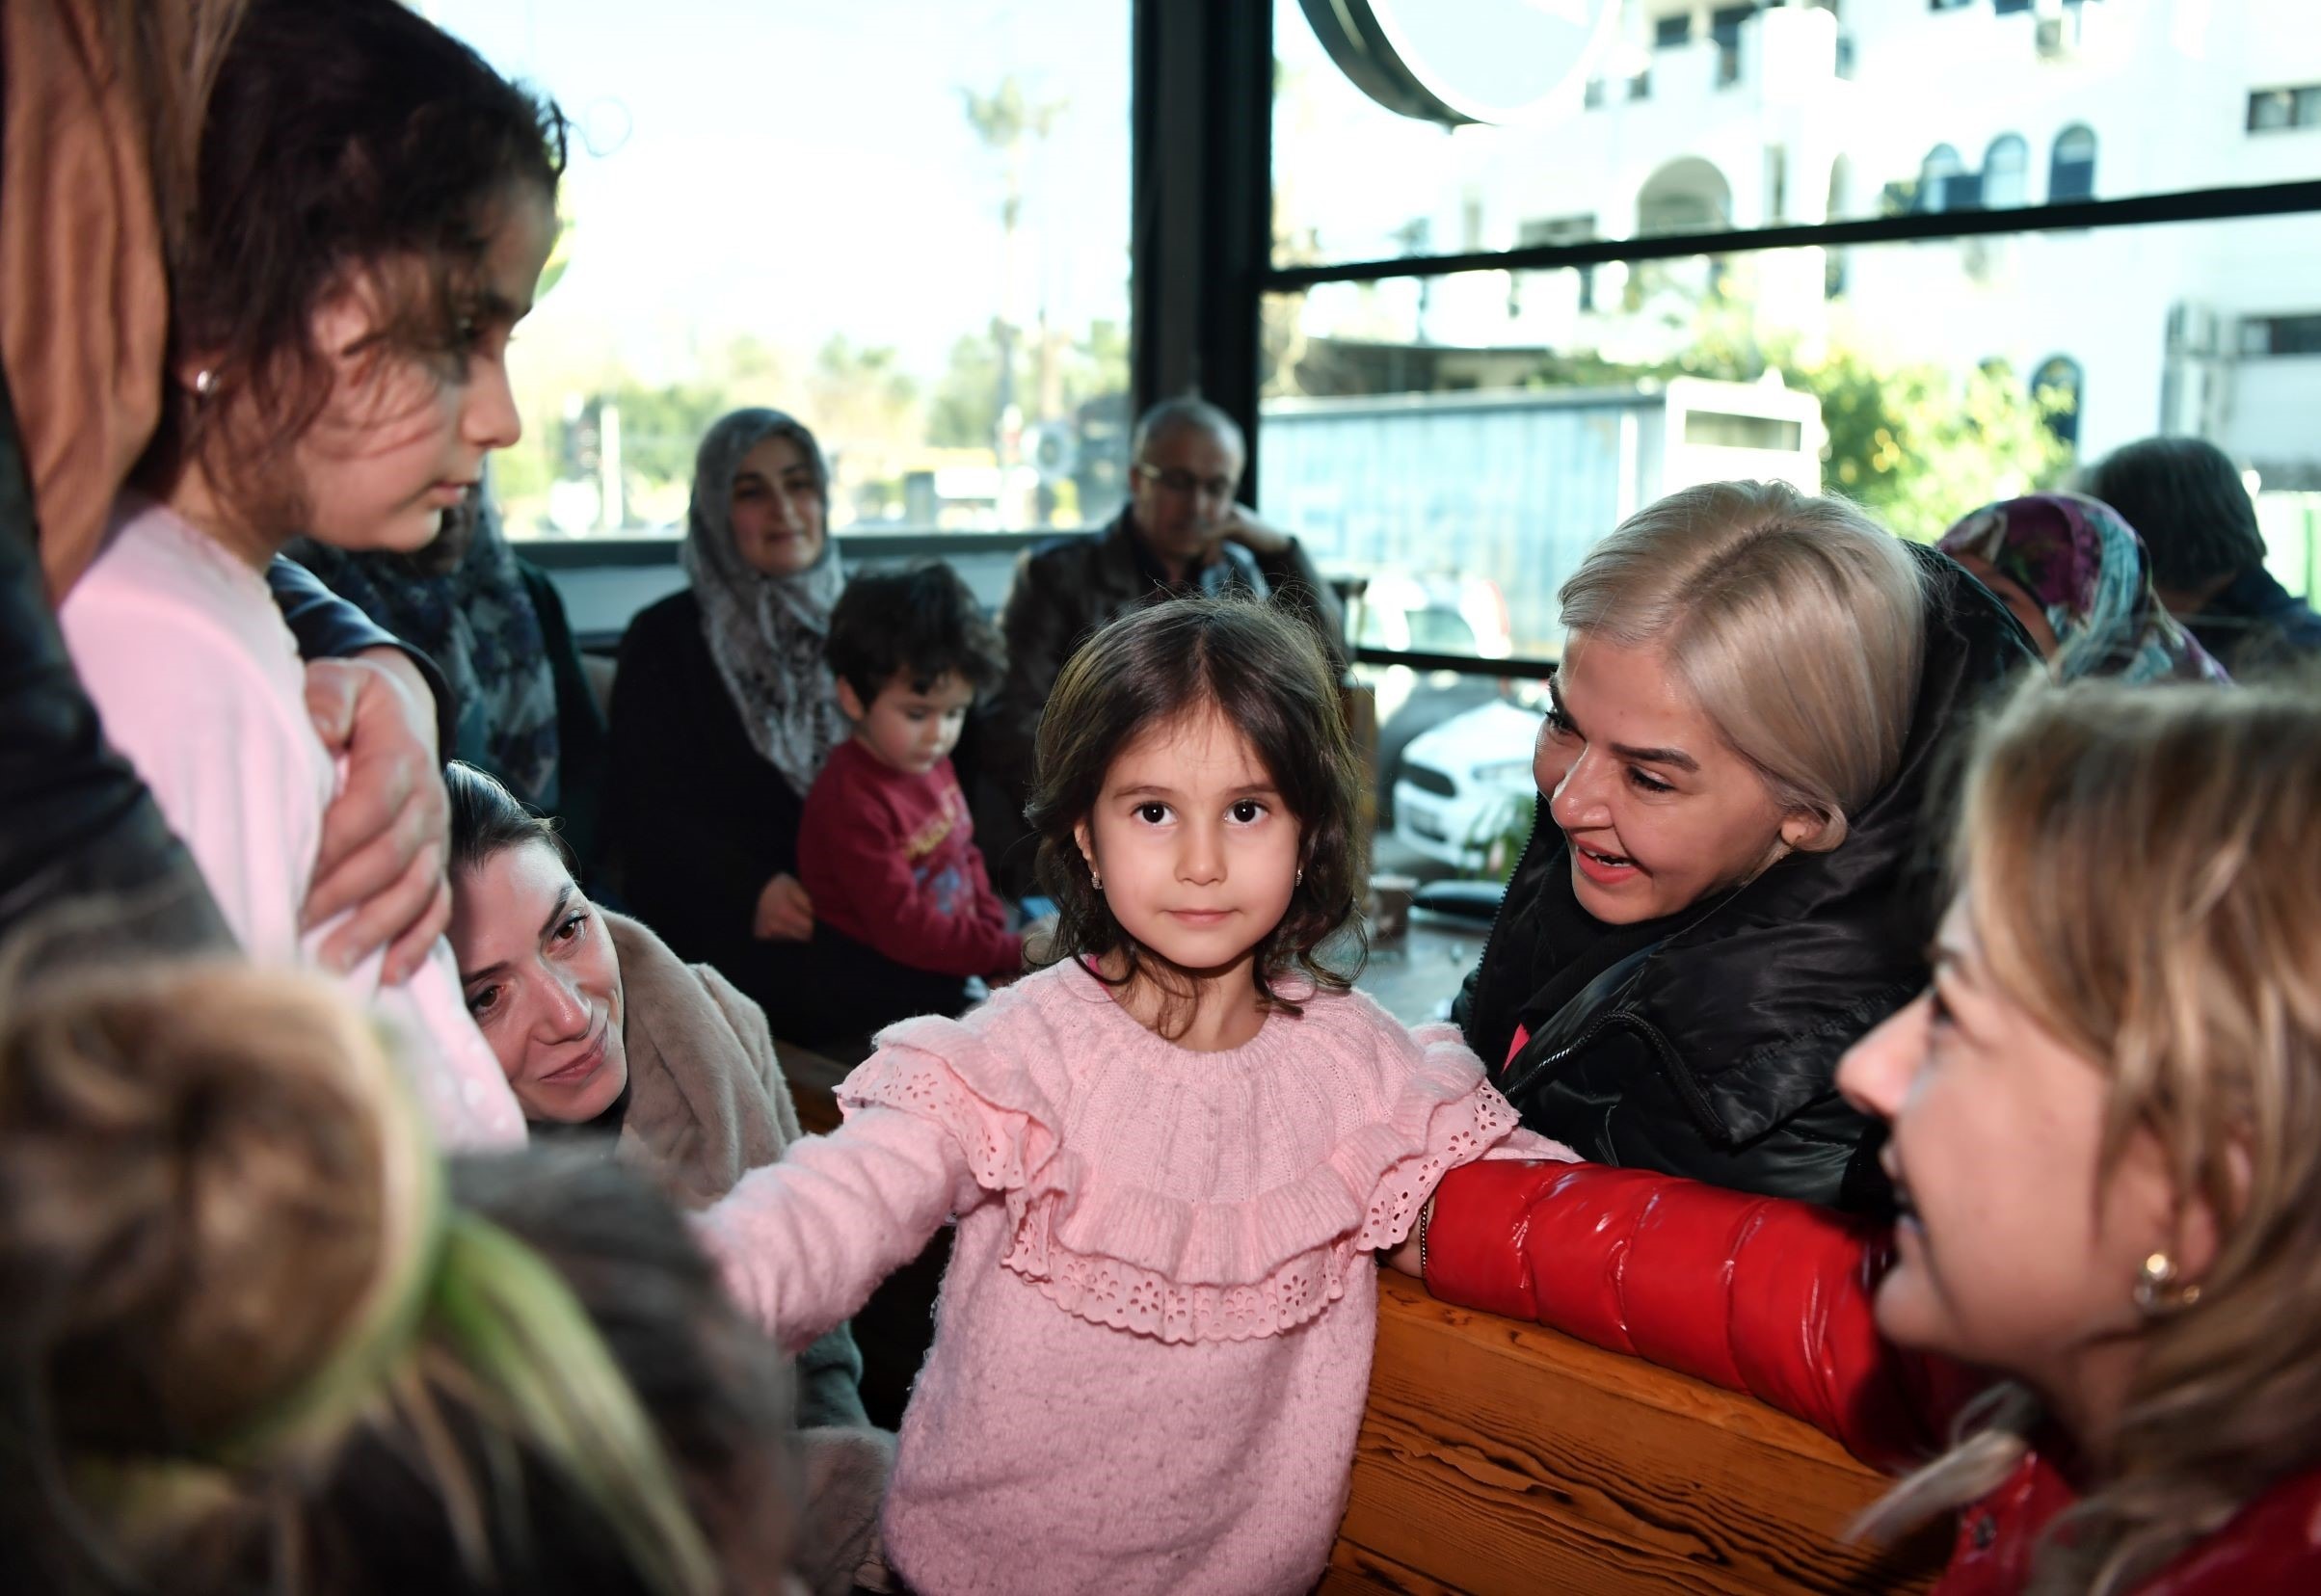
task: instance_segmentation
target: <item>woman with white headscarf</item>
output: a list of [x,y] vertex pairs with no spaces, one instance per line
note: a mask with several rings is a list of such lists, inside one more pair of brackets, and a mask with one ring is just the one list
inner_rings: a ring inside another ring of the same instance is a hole
[[777,1036],[809,1045],[828,1039],[812,950],[813,908],[796,878],[796,838],[804,799],[829,751],[848,733],[822,653],[829,615],[845,579],[827,533],[828,469],[813,435],[791,416],[767,409],[747,409],[723,416],[700,446],[682,563],[691,586],[639,613],[623,641],[612,699],[606,824],[628,904],[685,959],[713,965],[765,1009]]

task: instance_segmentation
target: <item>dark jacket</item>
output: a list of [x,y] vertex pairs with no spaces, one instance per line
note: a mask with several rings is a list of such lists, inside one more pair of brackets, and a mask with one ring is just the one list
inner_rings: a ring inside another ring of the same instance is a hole
[[[1426,1235],[1427,1290],[1449,1301],[1546,1324],[1597,1344],[1754,1396],[1826,1431],[1873,1467],[1907,1469],[1935,1450],[1963,1403],[1987,1384],[1989,1376],[1885,1343],[1874,1320],[1873,1296],[1892,1255],[1883,1228],[1806,1205],[1750,1197],[1656,1174],[1587,1166],[1484,1161],[1450,1171],[1436,1191]],[[2134,1588],[2135,1596],[2218,1596],[2321,1589],[2321,1543],[2311,1531],[2321,1505],[2321,1470],[2285,1477]],[[2025,1587],[2043,1533],[2077,1499],[2057,1434],[2046,1433],[1999,1485],[1959,1514],[1956,1541],[1936,1596],[2014,1596]]]
[[1071,652],[1099,626],[1141,605],[1180,595],[1232,591],[1281,598],[1312,625],[1324,645],[1334,676],[1346,668],[1342,610],[1333,592],[1295,539],[1279,556],[1261,559],[1230,540],[1220,546],[1221,560],[1173,587],[1134,531],[1126,507],[1101,534],[1076,534],[1040,545],[1021,556],[1001,617],[1008,667],[1001,686],[978,716],[977,771],[974,787],[974,818],[984,855],[1002,892],[1017,897],[1031,890],[1032,853],[1023,812],[1034,772],[1034,746],[1040,714]]
[[707,644],[698,601],[688,589],[639,612],[623,640],[611,701],[605,822],[624,901],[687,961],[710,964],[764,1010],[776,1036],[842,1057],[860,1054],[865,1032],[899,1013],[956,1012],[960,983],[927,976],[923,993],[860,944],[821,925],[808,944],[760,940],[753,931],[757,899],[773,875],[797,872],[797,841],[804,801],[753,745]]
[[2034,656],[2019,626],[1997,600],[1947,557],[1913,545],[1929,574],[1928,632],[1918,698],[1896,777],[1851,817],[1847,839],[1829,853],[1791,853],[1744,887],[1665,919],[1635,926],[1603,926],[1580,908],[1571,885],[1567,844],[1544,809],[1482,954],[1454,1005],[1454,1016],[1530,1128],[1565,1142],[1593,1161],[1655,1169],[1747,1190],[1858,1208],[1879,1208],[1886,1196],[1863,1119],[1837,1097],[1832,1078],[1843,1051],[1923,986],[1934,861],[1921,825],[1946,751],[1984,691]]
[[2291,595],[2261,566],[2250,566],[2208,601],[2201,613],[2184,620],[2196,638],[2235,678],[2293,667],[2321,652],[2321,619],[2307,603]]

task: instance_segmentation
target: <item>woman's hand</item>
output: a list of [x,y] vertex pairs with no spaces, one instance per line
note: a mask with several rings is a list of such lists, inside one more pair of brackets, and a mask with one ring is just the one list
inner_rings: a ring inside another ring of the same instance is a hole
[[317,660],[307,667],[306,693],[309,715],[326,748],[344,760],[344,784],[325,812],[321,842],[303,918],[309,929],[352,910],[320,950],[326,967],[344,971],[386,945],[382,980],[398,984],[417,970],[449,923],[452,904],[446,873],[448,802],[439,766],[434,698],[416,670],[399,651],[377,648],[352,659]]
[[762,940],[803,942],[810,938],[814,929],[814,914],[811,900],[801,884],[789,873],[778,873],[768,881],[759,896],[755,913],[753,930],[755,936]]

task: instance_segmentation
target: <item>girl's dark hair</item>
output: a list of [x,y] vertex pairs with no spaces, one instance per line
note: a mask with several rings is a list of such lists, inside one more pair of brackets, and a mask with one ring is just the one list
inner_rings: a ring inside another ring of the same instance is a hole
[[[1035,791],[1025,814],[1038,839],[1037,871],[1059,915],[1049,958],[1125,956],[1124,984],[1147,973],[1180,998],[1184,980],[1122,928],[1092,881],[1075,833],[1092,813],[1116,757],[1146,732],[1212,706],[1243,734],[1301,829],[1299,862],[1303,873],[1281,921],[1260,944],[1252,973],[1265,1001],[1294,1014],[1298,1006],[1273,990],[1278,978],[1296,971],[1323,990],[1348,989],[1366,952],[1355,909],[1367,876],[1366,841],[1359,825],[1360,765],[1328,667],[1311,630],[1282,611],[1245,598],[1186,598],[1154,604],[1111,623],[1094,634],[1067,662],[1043,711],[1037,734]],[[1321,947],[1350,924],[1344,959],[1324,959]]]
[[946,675],[956,674],[977,694],[996,684],[1005,668],[1000,637],[960,576],[947,565],[932,562],[904,571],[854,574],[832,611],[825,652],[833,674],[849,684],[867,707],[897,674],[907,671],[916,690],[924,691]]
[[492,775],[471,764],[453,759],[445,767],[443,775],[449,802],[449,866],[454,877],[482,865],[505,850],[534,841],[547,844],[575,875],[578,865],[552,820],[530,810]]
[[312,341],[312,314],[355,267],[392,267],[373,351],[465,360],[461,325],[472,315],[477,278],[508,195],[526,183],[552,201],[566,160],[566,121],[555,106],[505,81],[476,54],[396,0],[251,0],[218,68],[201,134],[192,210],[172,258],[171,373],[199,359],[215,381],[205,397],[173,384],[141,477],[164,486],[198,456],[221,488],[254,513],[277,519],[305,511],[278,481],[280,453],[320,416],[333,385],[333,359]]

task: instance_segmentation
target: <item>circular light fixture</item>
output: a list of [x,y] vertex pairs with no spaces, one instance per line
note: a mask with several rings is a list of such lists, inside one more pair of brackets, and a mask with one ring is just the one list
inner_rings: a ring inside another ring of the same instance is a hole
[[1300,0],[1301,9],[1333,61],[1369,97],[1397,114],[1450,125],[1522,121],[1536,114],[1580,70],[1614,12],[1613,0]]

